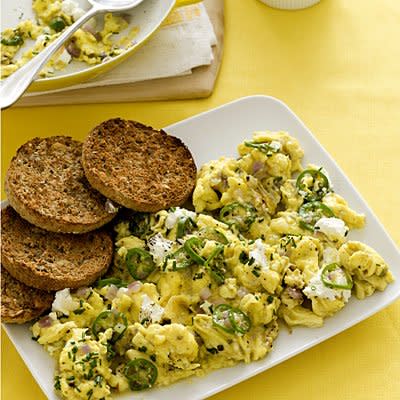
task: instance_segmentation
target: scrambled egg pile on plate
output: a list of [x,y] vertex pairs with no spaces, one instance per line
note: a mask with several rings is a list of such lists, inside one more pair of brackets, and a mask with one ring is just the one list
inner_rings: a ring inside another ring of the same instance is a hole
[[384,288],[394,279],[386,263],[373,249],[362,243],[345,239],[349,230],[364,227],[364,217],[349,208],[345,200],[333,191],[327,172],[322,168],[310,165],[305,170],[300,166],[303,153],[296,139],[285,133],[258,132],[252,139],[239,145],[239,159],[222,158],[204,165],[199,172],[193,198],[194,212],[180,207],[151,214],[127,212],[116,225],[116,251],[113,265],[96,287],[79,289],[73,293],[68,289],[57,292],[51,313],[32,326],[33,337],[58,361],[54,387],[66,399],[109,399],[113,392],[129,390],[137,391],[170,384],[185,377],[204,374],[213,369],[231,366],[241,361],[250,362],[265,357],[278,333],[278,318],[290,326],[321,327],[325,319],[342,309],[353,294],[360,300]]
[[[51,42],[59,36],[63,30],[77,20],[85,13],[74,0],[33,0],[33,7],[36,17],[36,21],[28,20],[22,21],[13,29],[9,28],[2,32],[0,49],[1,55],[1,79],[10,75],[26,63],[41,51]],[[63,70],[73,59],[92,65],[104,62],[115,56],[119,55],[134,44],[134,38],[138,32],[138,28],[133,28],[121,37],[117,36],[130,25],[125,18],[107,13],[101,23],[97,23],[97,19],[92,19],[80,29],[76,31],[66,45],[61,48],[40,73],[41,77],[52,77],[56,70]],[[24,46],[29,43],[33,46]]]

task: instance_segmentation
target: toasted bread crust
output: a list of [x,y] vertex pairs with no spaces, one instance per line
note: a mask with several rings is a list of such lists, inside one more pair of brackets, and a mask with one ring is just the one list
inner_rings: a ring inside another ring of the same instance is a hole
[[16,279],[31,287],[48,291],[52,291],[67,288],[76,288],[92,284],[98,277],[105,273],[111,263],[113,252],[113,241],[107,232],[103,230],[77,235],[47,232],[29,223],[20,217],[10,206],[1,211],[2,244],[1,259],[3,267]]
[[90,186],[85,177],[81,162],[82,143],[65,136],[55,136],[47,138],[35,138],[20,147],[12,161],[6,175],[5,188],[9,202],[12,206],[22,217],[38,227],[52,232],[79,233],[95,230],[112,220],[117,212],[111,212],[107,206],[107,200]]
[[32,320],[38,317],[44,312],[50,308],[54,299],[54,294],[52,293],[36,289],[29,287],[12,277],[5,268],[1,268],[1,318],[3,322],[21,324]]
[[82,164],[87,178],[91,185],[105,196],[126,207],[137,211],[148,212],[154,212],[173,206],[182,205],[192,193],[195,184],[196,174],[196,167],[190,152],[180,139],[167,135],[163,130],[159,131],[134,121],[129,121],[117,118],[103,122],[92,130],[84,142],[82,154]]

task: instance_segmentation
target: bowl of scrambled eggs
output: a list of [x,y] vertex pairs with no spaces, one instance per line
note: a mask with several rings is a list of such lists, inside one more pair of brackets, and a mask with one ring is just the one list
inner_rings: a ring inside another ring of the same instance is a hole
[[[135,52],[142,44],[146,42],[157,29],[175,6],[186,4],[192,2],[187,0],[147,0],[132,10],[123,14],[114,14],[108,13],[92,19],[74,34],[41,71],[39,77],[30,87],[31,91],[51,90],[79,83],[110,70]],[[51,42],[59,36],[62,31],[78,19],[90,6],[86,0],[17,0],[1,3],[2,18],[2,28],[0,45],[1,59],[1,79],[5,79],[33,58]]]

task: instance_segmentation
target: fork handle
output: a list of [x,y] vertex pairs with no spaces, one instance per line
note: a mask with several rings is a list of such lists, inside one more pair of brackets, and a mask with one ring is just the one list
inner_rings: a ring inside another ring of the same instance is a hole
[[103,10],[101,7],[94,6],[81,17],[65,30],[62,33],[58,38],[31,60],[2,82],[0,88],[0,108],[4,109],[9,107],[19,99],[29,86],[36,76],[42,69],[53,55],[75,31],[81,27],[87,21]]

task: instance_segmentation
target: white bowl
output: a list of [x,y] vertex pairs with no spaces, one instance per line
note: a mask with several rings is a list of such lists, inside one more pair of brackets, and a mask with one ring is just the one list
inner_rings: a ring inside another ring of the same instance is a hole
[[259,0],[271,7],[276,8],[290,10],[302,9],[310,7],[320,2],[320,0]]

